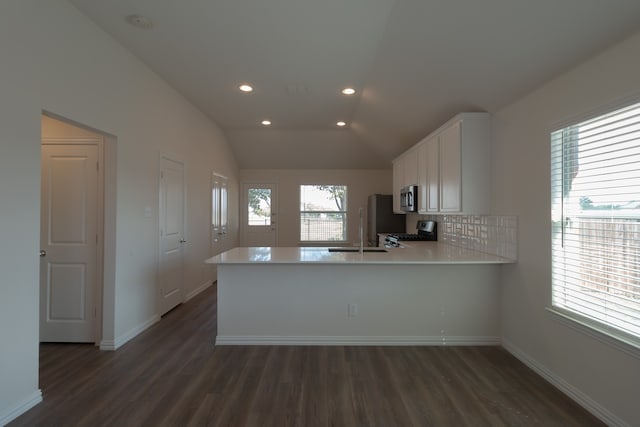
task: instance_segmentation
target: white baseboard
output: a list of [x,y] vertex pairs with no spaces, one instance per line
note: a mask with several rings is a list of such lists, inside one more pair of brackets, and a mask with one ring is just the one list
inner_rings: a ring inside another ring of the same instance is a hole
[[244,336],[218,335],[215,341],[216,345],[335,345],[344,346],[349,345],[364,346],[469,346],[500,345],[501,341],[499,337],[450,337],[408,336],[404,337],[400,336]]
[[185,302],[189,301],[190,300],[211,286],[212,286],[213,282],[213,281],[209,280],[190,292],[185,296]]
[[503,338],[502,345],[506,350],[557,388],[606,424],[612,427],[632,427],[627,423],[605,408],[590,397],[551,371],[542,364],[527,354],[521,349],[508,340]]
[[100,350],[107,350],[114,351],[116,350],[127,342],[147,329],[160,320],[160,316],[156,314],[146,321],[139,325],[133,328],[126,333],[120,336],[115,338],[115,340],[102,340],[100,344]]
[[9,408],[5,413],[0,415],[0,426],[4,426],[24,413],[42,401],[42,394],[40,389],[38,389],[29,396],[20,402],[12,408]]
[[114,340],[101,340],[99,346],[100,350],[109,351],[115,351],[116,349]]

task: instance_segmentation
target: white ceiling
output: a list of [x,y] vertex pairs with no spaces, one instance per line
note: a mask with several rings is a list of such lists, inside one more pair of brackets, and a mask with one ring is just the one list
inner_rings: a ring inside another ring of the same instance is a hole
[[[640,0],[171,0],[70,0],[75,6],[104,29],[217,123],[226,134],[241,168],[389,168],[391,159],[460,111],[496,111],[551,78],[640,29]],[[126,23],[125,16],[139,13],[154,22],[151,30],[141,30]],[[256,89],[251,95],[238,92],[237,85],[249,81]],[[350,98],[340,93],[341,88],[353,85],[358,93]],[[344,130],[334,126],[339,119],[350,123]],[[260,125],[260,121],[269,118],[274,124],[268,129]]]

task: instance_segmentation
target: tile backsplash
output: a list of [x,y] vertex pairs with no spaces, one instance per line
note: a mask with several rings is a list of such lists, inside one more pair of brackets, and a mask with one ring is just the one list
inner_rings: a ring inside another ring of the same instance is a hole
[[417,215],[418,219],[435,220],[438,225],[438,240],[445,243],[499,256],[511,259],[517,259],[517,216],[513,215]]

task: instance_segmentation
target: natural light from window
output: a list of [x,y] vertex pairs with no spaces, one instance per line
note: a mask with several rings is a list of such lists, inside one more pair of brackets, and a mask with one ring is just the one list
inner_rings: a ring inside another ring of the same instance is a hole
[[347,237],[346,214],[347,186],[341,185],[300,185],[300,241],[326,242],[331,241],[346,241]]
[[272,220],[271,209],[272,199],[271,188],[249,188],[247,193],[248,201],[248,226],[271,226]]
[[569,317],[637,346],[640,345],[640,104],[636,104],[556,131],[551,134],[552,234],[552,307]]

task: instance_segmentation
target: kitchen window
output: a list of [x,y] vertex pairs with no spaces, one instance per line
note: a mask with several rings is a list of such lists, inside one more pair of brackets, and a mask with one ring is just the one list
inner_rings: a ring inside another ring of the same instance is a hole
[[596,330],[636,347],[640,347],[640,103],[630,106],[551,132],[552,263],[552,311],[591,330]]
[[347,240],[347,214],[346,210],[347,194],[347,186],[343,185],[300,185],[300,240],[304,242],[330,242]]

